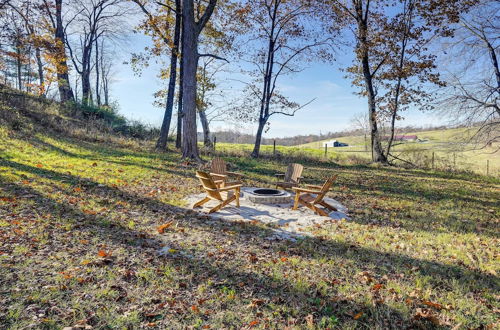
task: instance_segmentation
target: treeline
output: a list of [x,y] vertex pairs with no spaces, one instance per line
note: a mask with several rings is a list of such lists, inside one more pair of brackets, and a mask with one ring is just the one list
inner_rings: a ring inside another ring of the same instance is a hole
[[[352,129],[335,132],[330,132],[323,134],[317,134],[299,135],[290,137],[274,138],[262,138],[262,145],[273,145],[275,141],[277,145],[284,146],[294,146],[331,139],[348,136],[362,136],[367,133],[361,129]],[[211,136],[212,140],[215,138],[217,142],[241,144],[251,144],[254,142],[255,136],[251,134],[246,134],[233,130],[212,132]],[[460,124],[462,125],[448,125],[428,126],[422,127],[409,125],[403,127],[399,127],[395,130],[397,134],[404,134],[410,132],[420,132],[434,130],[443,130],[464,127],[468,127],[468,125]],[[200,140],[203,138],[203,133],[197,133]],[[477,122],[477,126],[481,125]]]

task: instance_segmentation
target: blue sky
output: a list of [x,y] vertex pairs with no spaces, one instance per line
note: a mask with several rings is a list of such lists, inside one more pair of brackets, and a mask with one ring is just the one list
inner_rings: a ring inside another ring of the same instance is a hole
[[[338,67],[346,64],[350,61],[339,58],[340,64],[329,65],[322,63],[309,64],[308,68],[296,75],[283,77],[279,85],[282,92],[293,100],[300,103],[304,103],[315,98],[314,102],[298,112],[294,117],[276,115],[270,118],[271,126],[269,132],[265,133],[265,137],[277,137],[292,136],[300,134],[314,134],[338,131],[350,128],[352,118],[355,114],[367,111],[366,100],[354,94],[355,88],[351,86],[349,79],[344,78]],[[129,64],[122,63],[130,59],[131,52],[140,52],[149,42],[147,37],[135,34],[131,36],[128,43],[122,49],[120,63],[115,69],[115,81],[112,86],[112,97],[119,102],[120,112],[128,118],[133,119],[156,126],[160,126],[163,115],[163,109],[153,106],[154,99],[153,95],[161,86],[161,82],[157,77],[160,65],[153,63],[143,71],[140,76],[135,75]],[[438,125],[446,123],[435,114],[423,113],[416,110],[411,110],[405,113],[405,120],[400,122],[399,126],[411,125],[424,126]],[[212,131],[234,128],[234,123],[212,122]],[[254,133],[256,129],[256,124],[250,124],[239,125],[238,130],[248,133]],[[222,74],[220,80],[226,85],[236,84],[230,80],[231,74]],[[348,60],[348,53],[338,56]],[[240,87],[235,86],[234,94]]]

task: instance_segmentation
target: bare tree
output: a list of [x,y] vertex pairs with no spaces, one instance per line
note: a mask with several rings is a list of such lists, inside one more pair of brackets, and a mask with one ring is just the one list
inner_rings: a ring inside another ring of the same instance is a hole
[[497,1],[484,1],[472,11],[461,15],[456,35],[449,44],[446,50],[446,56],[449,72],[447,79],[448,84],[447,95],[443,100],[443,105],[445,112],[460,123],[470,126],[480,126],[472,138],[480,148],[500,141],[500,70],[499,66],[500,48],[500,8]]
[[369,119],[366,113],[357,113],[352,117],[351,122],[352,127],[357,130],[361,131],[364,137],[364,141],[365,151],[367,151],[368,143],[367,135],[369,134],[370,128]]
[[242,45],[238,47],[242,59],[252,65],[253,70],[244,70],[252,79],[245,88],[246,96],[237,107],[235,114],[243,119],[255,121],[256,116],[258,125],[252,157],[259,157],[262,135],[270,117],[279,114],[289,116],[293,116],[297,111],[305,106],[290,100],[279,91],[279,79],[284,75],[296,73],[302,70],[305,62],[319,57],[317,50],[324,50],[330,38],[324,38],[314,19],[317,9],[310,1],[296,0],[291,1],[275,0],[247,0],[239,3],[235,13],[235,33],[243,37]]
[[[128,12],[123,0],[77,0],[72,3],[74,10],[74,23],[71,28],[72,33],[77,41],[66,39],[67,44],[74,68],[81,77],[82,97],[82,104],[88,104],[91,100],[91,82],[90,78],[93,67],[92,55],[95,47],[96,41],[102,38],[115,39],[119,37],[123,32],[125,23],[124,17]],[[71,46],[75,42],[77,46]]]

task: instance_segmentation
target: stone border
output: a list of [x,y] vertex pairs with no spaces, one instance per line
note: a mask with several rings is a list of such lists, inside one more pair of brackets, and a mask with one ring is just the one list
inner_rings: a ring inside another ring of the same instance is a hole
[[256,195],[252,193],[255,190],[260,189],[264,189],[266,188],[254,187],[243,187],[242,189],[243,197],[253,203],[262,204],[288,204],[292,199],[292,193],[283,190],[275,189],[284,193],[280,195],[264,196],[260,195]]

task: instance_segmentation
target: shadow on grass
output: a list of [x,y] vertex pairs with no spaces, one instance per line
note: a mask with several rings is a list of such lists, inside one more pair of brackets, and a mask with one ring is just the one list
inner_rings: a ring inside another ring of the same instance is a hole
[[[296,252],[304,256],[310,256],[311,258],[326,257],[333,255],[340,255],[352,259],[348,254],[354,256],[354,260],[362,266],[367,265],[378,266],[382,260],[392,265],[417,266],[420,272],[432,276],[431,282],[438,285],[446,280],[452,279],[466,286],[474,283],[486,287],[493,288],[498,287],[498,277],[473,269],[410,257],[405,255],[379,251],[373,249],[354,246],[347,244],[319,238],[306,238],[302,243],[298,243],[297,247],[303,249],[302,253]],[[0,160],[0,164],[11,168],[30,172],[41,177],[59,181],[68,181],[68,178],[75,180],[84,181],[89,189],[84,193],[91,195],[102,196],[102,192],[111,197],[119,200],[123,199],[140,210],[154,214],[195,214],[195,212],[163,203],[153,198],[137,195],[118,188],[100,185],[94,181],[56,172],[51,170],[29,166],[10,161]],[[262,241],[263,237],[270,236],[275,232],[271,229],[267,229],[246,223],[241,226],[250,226],[256,230],[265,233],[254,238],[257,246],[267,241]],[[197,221],[195,225],[211,230],[210,226],[203,221]],[[227,223],[228,227],[241,225],[239,224]]]
[[[130,262],[123,260],[121,265],[132,269],[147,266],[157,269],[163,265],[168,264],[192,276],[189,282],[177,283],[183,292],[196,291],[198,285],[210,279],[217,290],[229,290],[250,292],[250,296],[241,301],[241,308],[246,308],[252,299],[262,299],[267,304],[260,308],[274,312],[281,311],[274,316],[283,326],[289,324],[305,325],[309,314],[317,321],[344,323],[351,322],[354,314],[360,312],[365,314],[364,319],[374,322],[380,322],[381,318],[385,320],[383,324],[389,328],[398,328],[411,322],[410,317],[384,304],[380,304],[375,307],[345,298],[330,301],[314,284],[298,287],[293,280],[278,279],[259,270],[253,271],[245,267],[230,267],[228,263],[193,250],[187,250],[177,246],[172,246],[178,251],[171,259],[157,255],[158,249],[167,242],[156,235],[139,232],[123,226],[104,216],[94,215],[82,212],[77,206],[56,201],[44,195],[31,187],[4,181],[0,184],[3,192],[11,196],[28,196],[35,209],[40,208],[73,225],[72,231],[86,231],[99,238],[103,243],[113,248],[124,248],[128,255],[133,255],[136,259]],[[150,201],[156,208],[169,209],[171,214],[183,213],[190,219],[181,221],[187,226],[201,226],[221,241],[227,241],[231,236],[222,230],[204,225],[202,220],[185,210]],[[92,285],[69,288],[74,296],[94,289]],[[60,253],[61,244],[74,244],[64,239],[60,242],[55,234],[49,244],[54,244]],[[163,301],[169,297],[158,287],[156,295],[147,299]],[[274,245],[272,249],[283,250],[290,246],[288,242],[264,243]],[[55,270],[40,270],[36,276],[53,277],[57,275]],[[11,278],[9,282],[2,283],[6,292],[10,292],[18,281]],[[104,327],[108,325],[94,316],[90,324],[97,327]],[[258,238],[255,232],[266,229],[250,227],[249,237]],[[190,320],[188,308],[180,318],[194,322],[197,316]],[[137,304],[137,299],[127,299],[116,304]],[[258,318],[258,311],[246,310],[242,315],[253,314]],[[236,324],[232,322],[224,325],[231,327],[247,325],[240,322]],[[132,290],[136,282],[130,280],[127,289]],[[111,194],[117,194],[114,189],[106,188]],[[264,242],[260,240],[252,243],[258,246]],[[121,192],[116,198],[128,197]],[[222,228],[227,226],[234,228],[232,224],[222,224]],[[33,245],[32,249],[34,256],[38,253]],[[143,264],[137,264],[137,258],[143,260]],[[85,314],[92,314],[92,310],[84,310]],[[147,322],[147,315],[142,315],[143,321]],[[114,267],[112,263],[101,267]],[[94,308],[103,302],[97,301]],[[1,320],[6,325],[9,320]],[[128,202],[135,199],[126,198]],[[221,298],[214,295],[215,300]]]

